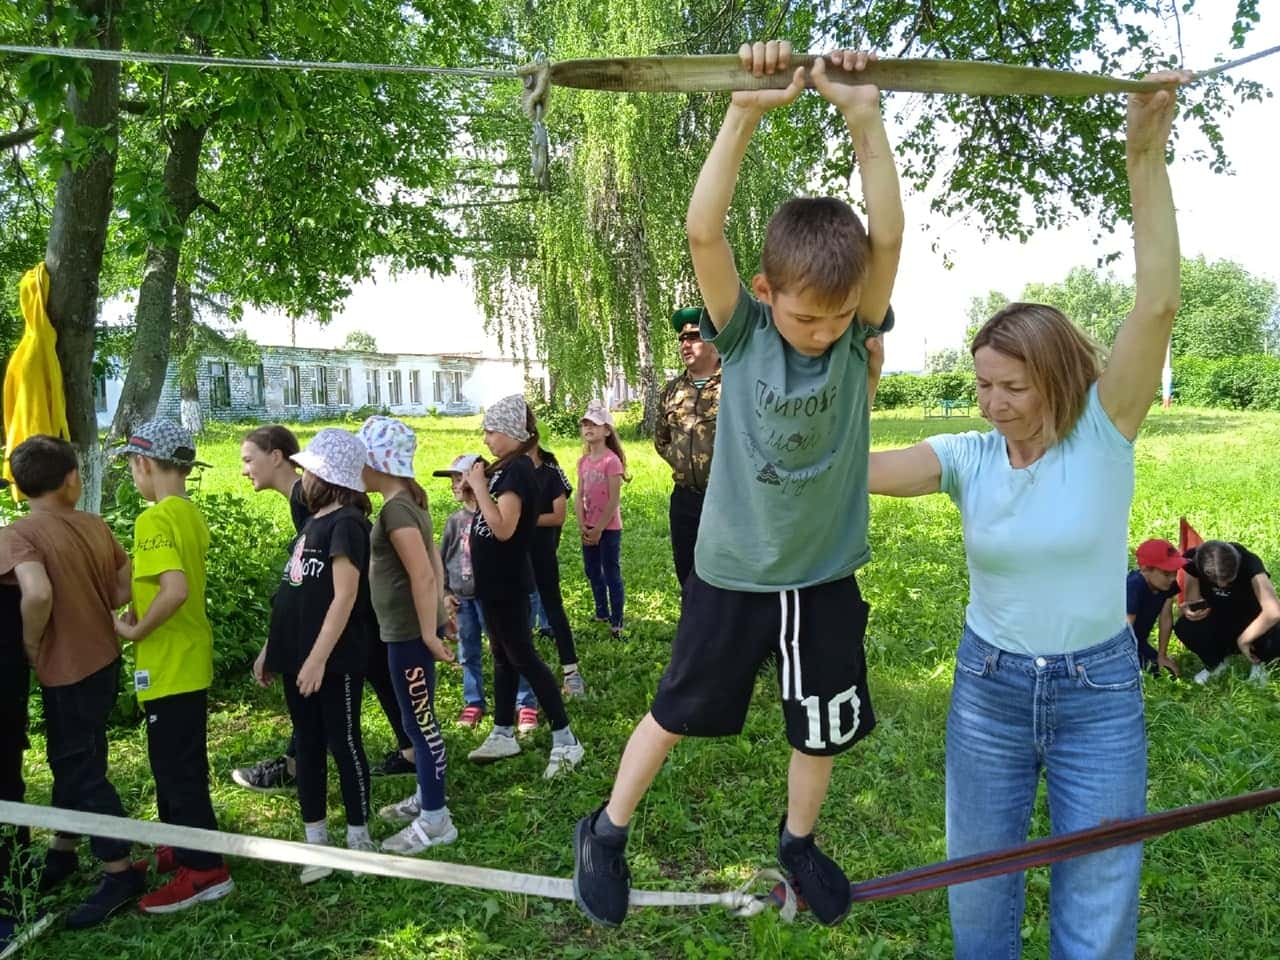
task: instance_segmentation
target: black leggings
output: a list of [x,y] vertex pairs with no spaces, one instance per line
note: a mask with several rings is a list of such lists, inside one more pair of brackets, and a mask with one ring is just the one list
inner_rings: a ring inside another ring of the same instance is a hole
[[552,730],[561,730],[569,725],[560,690],[551,672],[538,655],[532,643],[529,597],[517,589],[513,594],[499,598],[479,598],[482,613],[489,636],[495,667],[495,692],[494,725],[511,727],[514,723],[518,679],[521,675],[528,681],[548,719]]
[[303,697],[297,688],[295,674],[283,675],[285,695],[293,725],[296,748],[296,775],[300,808],[304,823],[316,823],[326,819],[327,767],[326,753],[332,754],[337,766],[348,826],[361,826],[367,823],[370,797],[370,772],[361,737],[360,716],[362,679],[359,675],[326,673],[319,689],[309,697]]
[[538,527],[535,531],[532,543],[531,558],[536,588],[556,643],[560,663],[564,665],[577,663],[577,657],[572,631],[564,606],[560,585],[560,575],[557,552],[562,531],[562,527]]
[[371,632],[368,642],[365,680],[374,691],[395,737],[398,750],[403,751],[411,748],[413,744],[403,725],[401,708],[394,689],[389,668],[386,645],[382,642],[376,632]]
[[[1174,633],[1184,645],[1198,655],[1206,669],[1213,670],[1230,656],[1240,653],[1236,640],[1240,634],[1249,624],[1251,620],[1234,620],[1212,611],[1209,616],[1201,620],[1191,620],[1185,617],[1179,618],[1174,625]],[[1280,625],[1273,628],[1252,644],[1253,653],[1262,661],[1267,662],[1280,658]]]

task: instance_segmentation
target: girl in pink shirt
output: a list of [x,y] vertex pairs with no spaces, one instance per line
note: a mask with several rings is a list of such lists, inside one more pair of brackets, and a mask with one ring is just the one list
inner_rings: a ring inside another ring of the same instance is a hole
[[621,637],[623,619],[624,590],[620,566],[621,525],[620,496],[622,481],[630,479],[626,472],[626,457],[615,431],[613,419],[607,407],[597,401],[591,401],[580,422],[585,452],[578,462],[578,496],[575,505],[581,535],[584,568],[593,592],[596,621],[609,622],[614,638]]

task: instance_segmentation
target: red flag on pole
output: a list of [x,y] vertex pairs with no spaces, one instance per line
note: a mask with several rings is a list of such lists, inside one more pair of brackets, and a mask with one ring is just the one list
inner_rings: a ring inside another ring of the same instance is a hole
[[[1185,517],[1181,517],[1179,524],[1179,549],[1182,553],[1191,548],[1199,546],[1203,543],[1203,538],[1188,522]],[[1179,603],[1185,598],[1185,571],[1179,570],[1177,574],[1177,581],[1179,588]]]

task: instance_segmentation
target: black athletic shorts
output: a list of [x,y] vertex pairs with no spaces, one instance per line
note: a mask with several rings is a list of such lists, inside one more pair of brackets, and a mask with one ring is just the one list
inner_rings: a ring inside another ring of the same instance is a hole
[[650,712],[662,728],[676,734],[708,737],[733,735],[742,731],[757,674],[771,658],[776,663],[788,740],[797,750],[810,755],[833,755],[845,751],[872,730],[875,720],[867,686],[864,641],[869,609],[853,577],[797,590],[762,593],[725,590],[707,584],[694,572],[687,578],[683,594],[681,615],[669,664],[660,681]]

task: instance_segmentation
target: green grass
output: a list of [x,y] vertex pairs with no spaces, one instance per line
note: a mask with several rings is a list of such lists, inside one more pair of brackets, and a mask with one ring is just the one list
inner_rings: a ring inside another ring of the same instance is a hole
[[[571,904],[376,878],[342,877],[302,889],[292,867],[236,861],[234,896],[171,918],[123,916],[94,932],[51,934],[28,950],[31,958],[259,958],[662,957],[945,957],[951,951],[944,892],[856,906],[842,927],[830,931],[805,920],[787,927],[771,913],[744,922],[721,911],[637,910],[616,933],[592,929]],[[908,502],[875,501],[871,531],[874,561],[860,574],[872,611],[868,650],[878,730],[839,761],[819,829],[821,842],[856,880],[943,859],[943,721],[967,592],[958,514],[943,496]],[[449,802],[462,835],[438,859],[559,876],[570,874],[572,822],[606,796],[626,736],[646,708],[663,667],[678,610],[665,520],[669,475],[646,442],[627,445],[635,480],[624,489],[623,568],[628,590],[629,640],[617,644],[595,623],[571,532],[560,559],[590,700],[570,704],[574,727],[588,748],[586,763],[573,777],[550,784],[540,778],[550,739],[545,728],[533,736],[522,756],[487,768],[469,765],[464,755],[486,733],[445,729],[450,751]],[[687,741],[676,750],[635,818],[630,861],[636,886],[727,890],[771,862],[788,754],[774,685],[762,681],[743,736],[721,741]],[[1140,958],[1263,958],[1280,953],[1280,810],[1272,809],[1189,830],[1149,843],[1142,884]],[[1183,513],[1205,534],[1243,541],[1270,562],[1280,562],[1280,486],[1273,477],[1280,446],[1280,415],[1185,410],[1153,413],[1138,446],[1132,540],[1175,535]],[[1146,685],[1150,739],[1150,808],[1157,810],[1272,786],[1280,731],[1280,680],[1261,690],[1245,684],[1241,664],[1206,689],[1163,681]],[[261,693],[247,675],[214,705],[209,744],[220,821],[225,830],[301,839],[295,798],[252,795],[230,784],[231,766],[279,752],[289,728],[279,691]],[[141,727],[113,731],[113,777],[132,816],[156,816]],[[415,421],[420,432],[419,476],[480,445],[476,419]],[[205,489],[249,490],[238,474],[239,428],[215,427],[200,453],[217,466],[200,480]],[[877,446],[905,445],[938,430],[982,429],[979,420],[929,420],[898,411],[874,418]],[[1027,958],[1046,957],[1048,871],[1028,875]],[[50,784],[38,731],[27,757],[31,802],[48,803]],[[393,745],[375,702],[365,698],[365,735],[372,757]],[[439,692],[439,714],[450,719],[461,706],[459,675],[447,671]],[[374,806],[398,799],[413,787],[409,778],[374,780]],[[438,525],[452,506],[445,481],[427,480]],[[264,494],[254,504],[284,522],[284,499]],[[341,802],[331,776],[331,828],[341,835]],[[576,443],[554,443],[571,473]],[[1184,674],[1195,671],[1194,658],[1178,649]],[[1032,832],[1048,832],[1042,805]]]

